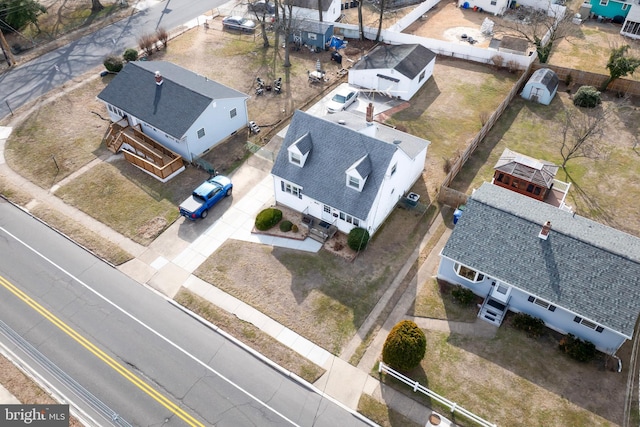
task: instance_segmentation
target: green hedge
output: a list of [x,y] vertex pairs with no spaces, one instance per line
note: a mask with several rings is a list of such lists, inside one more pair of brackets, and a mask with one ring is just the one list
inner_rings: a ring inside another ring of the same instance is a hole
[[455,301],[464,306],[470,305],[475,299],[475,294],[469,289],[458,285],[452,290],[451,294]]
[[347,242],[350,248],[355,251],[360,251],[365,249],[369,240],[370,236],[367,230],[357,227],[351,230],[348,236],[348,240]]
[[257,216],[255,222],[255,226],[258,230],[263,231],[267,230],[273,227],[281,221],[282,217],[282,211],[278,209],[274,208],[267,208],[260,212]]
[[596,354],[596,348],[594,344],[576,337],[571,334],[569,334],[562,338],[559,344],[559,349],[575,360],[586,363],[594,359]]
[[288,232],[292,230],[293,225],[291,221],[285,220],[281,222],[279,226],[280,230],[284,232]]
[[418,366],[424,357],[426,352],[426,338],[424,332],[413,321],[405,320],[395,325],[387,337],[383,347],[383,362],[395,369],[406,371]]
[[537,338],[541,336],[545,329],[545,324],[543,320],[532,316],[525,313],[515,313],[513,320],[513,325],[515,328],[526,332],[530,337]]
[[104,67],[105,66],[106,70],[110,72],[117,73],[121,71],[123,67],[123,63],[122,59],[116,56],[108,56],[103,62]]

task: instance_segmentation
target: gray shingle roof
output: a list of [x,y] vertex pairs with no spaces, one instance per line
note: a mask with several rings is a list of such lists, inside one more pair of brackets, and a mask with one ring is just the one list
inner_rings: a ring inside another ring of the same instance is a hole
[[423,46],[418,44],[405,44],[401,45],[379,45],[368,54],[359,60],[352,68],[356,70],[387,69],[393,69],[410,79],[414,78],[436,57],[435,53]]
[[[280,150],[271,172],[274,175],[301,186],[303,194],[322,203],[326,204],[362,220],[366,219],[392,159],[399,147],[362,134],[346,127],[329,122],[301,111],[296,111],[292,119]],[[365,155],[369,156],[371,171],[362,191],[360,192],[346,185],[346,171]],[[287,148],[301,136],[309,132],[313,145],[304,167],[299,167],[289,162]]]
[[[102,100],[121,109],[126,113],[133,115],[172,136],[178,139],[182,138],[192,124],[215,99],[248,98],[247,95],[173,64],[165,61],[137,61],[128,63],[97,97]],[[155,85],[155,71],[160,71],[163,78],[162,86]]]
[[522,155],[505,148],[500,158],[494,167],[494,169],[539,185],[550,188],[559,168],[558,166],[550,162],[540,160],[536,160],[530,157]]
[[[318,10],[318,0],[290,0],[292,5],[297,7],[314,10]],[[332,3],[332,0],[321,0],[321,6],[323,11],[328,11]],[[289,4],[288,1],[283,4]]]
[[[376,135],[376,139],[389,143],[395,144],[411,158],[416,158],[431,142],[398,130],[382,123],[375,122],[374,124],[377,128]],[[356,110],[352,111],[341,111],[324,116],[324,119],[349,128],[358,131],[366,127],[365,116]]]
[[[631,337],[640,309],[640,239],[609,227],[486,182],[469,198],[464,212],[442,252],[443,256],[450,258],[584,317]],[[540,239],[538,235],[545,221],[551,221],[552,227],[547,240]]]

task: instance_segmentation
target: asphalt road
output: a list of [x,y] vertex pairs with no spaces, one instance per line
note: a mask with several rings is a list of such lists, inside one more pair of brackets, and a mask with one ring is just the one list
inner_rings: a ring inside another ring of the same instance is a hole
[[[324,398],[308,385],[292,379],[184,312],[162,296],[138,284],[15,207],[2,200],[0,209],[0,320],[28,342],[54,366],[82,387],[82,391],[65,383],[52,380],[54,387],[101,425],[127,425],[113,422],[97,407],[102,405],[132,425],[251,426],[361,426],[370,424],[341,406]],[[22,347],[10,342],[4,333],[0,333],[1,344],[19,355],[45,378],[51,378],[51,368],[25,354]]]
[[125,19],[79,39],[0,75],[0,118],[4,118],[14,110],[73,79],[76,79],[97,66],[101,65],[105,57],[111,54],[121,55],[127,47],[136,47],[138,37],[144,34],[153,33],[160,27],[170,30],[180,26],[202,14],[223,4],[226,0],[166,0],[150,8],[139,12]]

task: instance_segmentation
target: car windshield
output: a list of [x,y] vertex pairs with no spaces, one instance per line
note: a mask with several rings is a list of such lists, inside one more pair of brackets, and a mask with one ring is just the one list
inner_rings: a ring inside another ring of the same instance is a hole
[[344,103],[346,102],[346,98],[344,95],[336,94],[332,99],[332,101],[334,101],[338,103]]

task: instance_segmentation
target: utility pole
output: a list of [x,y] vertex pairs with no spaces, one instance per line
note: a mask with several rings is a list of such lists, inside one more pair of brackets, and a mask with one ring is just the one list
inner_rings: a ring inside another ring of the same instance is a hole
[[16,62],[4,36],[3,32],[0,29],[0,46],[4,54],[7,63],[10,67],[16,64]]

